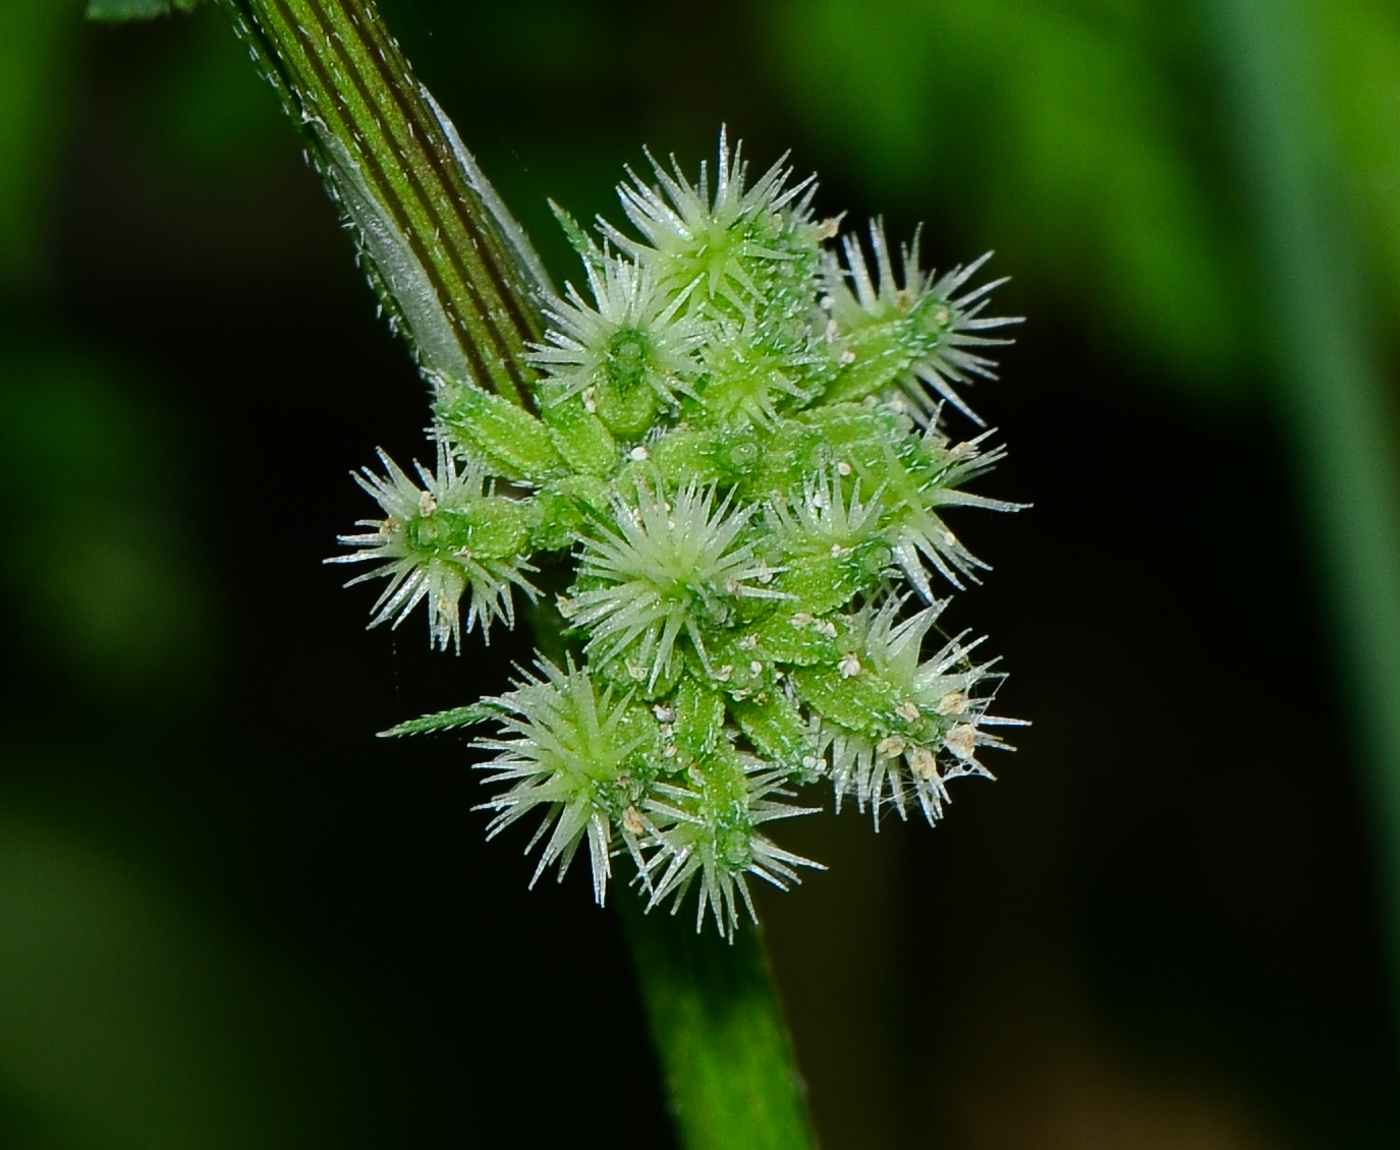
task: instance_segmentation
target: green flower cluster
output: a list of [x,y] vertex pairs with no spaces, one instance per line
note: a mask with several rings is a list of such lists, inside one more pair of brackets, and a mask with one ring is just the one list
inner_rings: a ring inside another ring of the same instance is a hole
[[341,541],[357,549],[338,560],[380,562],[367,576],[388,577],[372,622],[400,621],[423,601],[435,645],[460,647],[462,631],[513,620],[512,591],[536,599],[533,562],[572,561],[570,586],[557,601],[575,652],[561,668],[546,660],[503,696],[396,728],[419,732],[494,716],[504,729],[488,740],[493,835],[534,812],[542,817],[527,851],[544,842],[535,876],[556,863],[561,876],[586,840],[599,903],[616,857],[629,855],[652,906],[698,889],[697,929],[708,912],[725,935],[751,907],[746,875],[785,886],[808,861],[779,848],[764,824],[807,811],[786,802],[798,789],[824,780],[862,810],[940,817],[952,777],[988,774],[980,751],[1002,746],[986,708],[1001,677],[959,638],[927,642],[941,609],[934,580],[960,588],[983,567],[944,523],[947,507],[1015,508],[964,489],[1000,458],[983,434],[954,442],[940,419],[945,401],[980,426],[955,387],[993,372],[981,349],[1003,341],[982,333],[1017,321],[983,315],[991,285],[966,288],[981,261],[938,278],[920,269],[916,239],[897,274],[880,224],[871,224],[869,247],[812,213],[813,180],[792,185],[781,160],[746,188],[745,162],[722,138],[717,166],[694,182],[653,162],[654,184],[631,173],[619,193],[634,235],[602,223],[597,241],[555,208],[584,265],[587,286],[541,302],[549,333],[530,357],[539,374],[530,411],[462,380],[438,380],[433,410],[438,464],[411,477],[384,457],[385,473],[356,476],[384,513]]

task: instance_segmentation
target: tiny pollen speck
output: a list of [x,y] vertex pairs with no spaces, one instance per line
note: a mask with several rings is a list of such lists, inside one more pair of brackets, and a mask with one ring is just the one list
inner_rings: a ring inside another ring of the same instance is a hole
[[960,759],[971,759],[975,753],[977,730],[972,724],[963,723],[955,725],[945,737],[945,743]]
[[851,475],[853,471],[851,464],[843,460],[837,463],[836,467],[837,473],[843,477],[847,477]]
[[839,662],[838,669],[842,678],[851,678],[860,674],[863,668],[857,656],[853,654],[846,654]]
[[762,662],[755,660],[750,663],[750,670],[754,675],[758,675],[762,674],[764,667]]
[[920,711],[917,705],[911,701],[908,700],[900,702],[896,708],[896,712],[898,716],[908,722],[913,722],[920,718]]
[[965,697],[962,692],[954,691],[943,696],[937,706],[936,711],[940,716],[962,711],[965,703]]
[[877,745],[876,749],[879,755],[888,758],[896,758],[903,754],[907,746],[906,740],[898,736],[890,736],[881,740]]
[[675,718],[675,712],[674,708],[666,705],[658,704],[653,707],[653,714],[660,723],[667,724],[673,722]]
[[856,352],[849,348],[842,351],[838,357],[839,363],[843,366],[848,366],[854,363],[857,358]]
[[803,629],[810,625],[814,620],[810,614],[803,612],[798,612],[792,616],[790,621],[792,626],[797,629]]
[[420,514],[425,518],[431,516],[438,506],[437,501],[431,491],[423,491],[419,499],[418,505]]
[[649,451],[645,446],[639,445],[631,450],[628,454],[628,458],[635,462],[642,462],[649,459]]
[[916,747],[910,755],[908,760],[911,771],[920,778],[930,780],[938,779],[937,761],[934,753],[924,747]]

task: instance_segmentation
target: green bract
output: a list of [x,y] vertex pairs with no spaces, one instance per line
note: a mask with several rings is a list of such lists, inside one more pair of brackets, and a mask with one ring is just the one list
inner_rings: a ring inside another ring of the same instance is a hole
[[528,358],[537,371],[531,412],[464,379],[439,380],[434,404],[437,468],[412,479],[384,456],[385,473],[355,476],[385,514],[341,541],[357,549],[339,561],[381,561],[368,575],[389,578],[370,625],[402,618],[426,601],[432,642],[460,647],[461,631],[513,620],[512,590],[534,597],[532,560],[551,552],[572,563],[572,586],[557,600],[574,654],[563,669],[545,660],[505,695],[395,729],[411,733],[498,717],[504,732],[475,744],[490,751],[492,836],[533,812],[542,815],[529,847],[544,843],[535,877],[556,862],[561,876],[585,839],[601,904],[615,855],[628,854],[653,906],[698,887],[697,927],[709,913],[725,935],[751,907],[746,875],[784,887],[808,861],[780,849],[763,832],[764,823],[807,812],[786,802],[798,788],[824,781],[863,810],[941,817],[952,777],[990,774],[978,759],[983,748],[1002,746],[986,708],[1001,678],[959,638],[928,641],[941,609],[934,582],[960,588],[983,567],[944,523],[947,507],[1014,508],[964,489],[1001,457],[982,434],[958,442],[943,428],[943,402],[979,423],[955,388],[993,370],[977,349],[1006,341],[981,334],[1017,321],[983,315],[991,285],[963,290],[983,260],[938,278],[920,269],[915,241],[897,278],[881,225],[871,224],[869,249],[811,213],[812,180],[793,186],[781,161],[746,189],[745,163],[722,139],[713,187],[704,164],[696,184],[654,162],[655,187],[632,175],[619,194],[638,239],[603,223],[600,244],[557,211],[584,264],[587,290],[538,301],[550,329]]

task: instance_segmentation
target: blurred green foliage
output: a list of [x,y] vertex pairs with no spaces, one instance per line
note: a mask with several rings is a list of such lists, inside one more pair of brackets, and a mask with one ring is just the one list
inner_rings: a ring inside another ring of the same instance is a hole
[[215,1150],[316,1146],[301,1112],[324,1087],[305,1072],[329,1057],[316,1032],[325,1025],[305,987],[290,987],[283,973],[130,862],[54,825],[0,808],[0,1113],[0,1143],[13,1150]]
[[250,65],[247,53],[235,40],[220,13],[209,12],[181,27],[181,51],[166,54],[138,87],[138,106],[133,110],[148,129],[161,154],[196,177],[252,183],[266,175],[268,165],[286,156],[288,126],[279,106]]
[[[1014,254],[1017,272],[1032,276],[1031,290],[1089,311],[1085,321],[1104,339],[1202,400],[1236,395],[1263,335],[1242,199],[1234,179],[1224,124],[1213,104],[1211,63],[1191,6],[1163,0],[772,0],[764,19],[768,42],[810,130],[839,140],[882,201],[937,206],[979,242]],[[1324,116],[1340,125],[1337,176],[1364,206],[1390,305],[1400,297],[1400,7],[1372,0],[1321,0],[1307,7],[1317,27],[1334,104]]]
[[188,511],[177,495],[188,469],[173,446],[180,441],[170,418],[128,381],[130,370],[101,356],[78,354],[61,341],[57,350],[48,345],[0,349],[0,488],[7,506],[24,510],[12,517],[0,576],[16,635],[43,662],[74,675],[100,694],[127,698],[157,689],[186,699],[206,679],[216,642],[207,582],[184,531]]
[[134,19],[144,19],[168,14],[173,11],[191,12],[200,0],[89,0],[86,14],[89,19],[117,22]]
[[61,160],[66,144],[63,128],[75,92],[76,50],[80,28],[78,4],[47,0],[7,0],[0,8],[0,290],[31,290],[44,274],[48,233],[45,224],[53,206],[48,199],[55,165]]
[[1393,337],[1400,308],[1400,8],[1386,0],[1325,0],[1317,6],[1319,40],[1324,49],[1325,79],[1338,135],[1333,158],[1339,179],[1345,182],[1369,227],[1370,252],[1384,294],[1379,311],[1389,318],[1388,326]]

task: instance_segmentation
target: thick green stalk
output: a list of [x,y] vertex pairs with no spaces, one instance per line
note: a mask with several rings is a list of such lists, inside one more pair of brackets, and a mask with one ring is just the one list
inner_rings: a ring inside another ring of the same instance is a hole
[[1335,637],[1367,781],[1391,954],[1392,985],[1400,1002],[1400,465],[1400,437],[1383,367],[1366,314],[1367,290],[1356,237],[1347,225],[1343,188],[1336,186],[1337,165],[1327,149],[1334,132],[1323,120],[1326,105],[1307,23],[1308,8],[1294,0],[1211,0],[1203,5],[1225,81],[1226,109],[1236,129],[1241,171],[1250,197],[1267,296],[1279,409],[1290,445]]
[[536,299],[545,277],[526,239],[479,172],[449,123],[420,84],[371,0],[222,0],[236,26],[306,138],[308,154],[352,224],[365,268],[397,326],[403,327],[423,368],[433,376],[475,383],[528,407],[530,370],[521,358],[529,342],[541,338],[541,323]]
[[691,1150],[805,1150],[814,1144],[806,1102],[760,936],[756,929],[740,929],[728,944],[713,929],[697,934],[691,917],[656,911],[644,915],[640,898],[632,890],[622,890],[616,902],[632,952],[671,1107],[684,1146]]
[[[529,406],[526,343],[542,338],[537,301],[548,282],[530,246],[390,37],[371,0],[221,0],[306,138],[308,154],[355,229],[368,274],[429,375],[473,382]],[[733,946],[661,913],[644,916],[634,894],[623,891],[623,916],[667,1087],[684,1143],[691,1150],[804,1150],[812,1144],[806,1109],[761,940],[755,930],[740,931]],[[556,636],[540,635],[541,649],[549,650]]]

